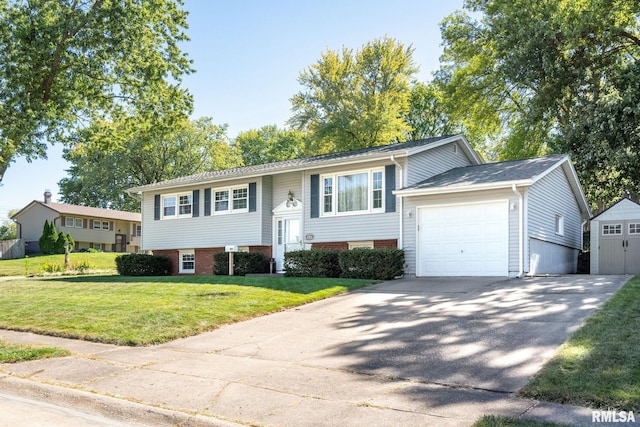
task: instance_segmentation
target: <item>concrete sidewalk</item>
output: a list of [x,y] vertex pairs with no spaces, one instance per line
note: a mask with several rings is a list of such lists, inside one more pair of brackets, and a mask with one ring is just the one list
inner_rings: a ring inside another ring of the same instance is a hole
[[56,403],[65,403],[121,421],[161,425],[228,425],[307,426],[470,425],[484,414],[520,416],[591,426],[591,410],[512,397],[595,308],[599,306],[628,280],[625,276],[568,276],[560,277],[511,280],[457,278],[398,280],[267,316],[227,326],[208,333],[152,347],[132,348],[92,343],[0,330],[0,339],[20,343],[39,343],[69,348],[74,354],[68,357],[0,365],[0,390]]

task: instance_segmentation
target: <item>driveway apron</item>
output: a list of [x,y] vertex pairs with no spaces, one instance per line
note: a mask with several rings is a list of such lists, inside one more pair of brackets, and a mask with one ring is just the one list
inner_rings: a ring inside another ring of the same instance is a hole
[[[64,387],[117,401],[133,402],[146,408],[145,415],[154,407],[176,416],[154,417],[155,424],[176,422],[182,413],[194,425],[223,425],[233,423],[276,426],[365,425],[471,425],[482,413],[520,416],[538,403],[512,397],[585,319],[629,279],[624,276],[575,276],[516,279],[484,278],[448,278],[406,279],[382,283],[365,289],[252,320],[221,327],[215,331],[153,347],[135,348],[111,346],[0,330],[0,339],[17,342],[40,342],[70,348],[75,356],[13,364],[0,365],[0,389],[12,391],[29,388],[16,382],[27,380],[48,387]],[[134,411],[122,412],[133,418]]]

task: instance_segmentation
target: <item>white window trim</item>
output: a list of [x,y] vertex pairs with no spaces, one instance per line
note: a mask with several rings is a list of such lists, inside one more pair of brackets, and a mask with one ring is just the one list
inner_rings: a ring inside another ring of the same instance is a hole
[[348,248],[349,250],[357,248],[375,249],[374,248],[374,241],[370,240],[372,241],[349,241],[348,244]]
[[[211,211],[213,215],[227,215],[237,213],[245,213],[249,212],[249,185],[247,184],[237,186],[218,188],[212,188],[211,207]],[[246,190],[247,197],[246,198],[247,204],[247,208],[235,209],[233,207],[233,191],[241,189]],[[227,192],[228,196],[227,204],[228,208],[225,210],[216,210],[215,202],[216,204],[215,195],[218,192]]]
[[[74,218],[74,227],[77,228],[84,228],[84,219],[82,218]],[[77,223],[79,220],[80,224],[78,227]]]
[[[616,224],[603,224],[602,227],[602,235],[608,235],[606,236],[617,235],[621,235],[623,234],[622,230],[622,226],[621,222]],[[620,227],[618,232],[614,233],[610,231],[614,230],[618,231],[617,227]],[[605,228],[607,232],[605,234]]]
[[[165,194],[161,195],[161,219],[191,218],[193,215],[193,192],[180,192],[182,193]],[[190,197],[191,203],[191,212],[187,214],[180,214],[180,197],[184,196]],[[165,199],[169,198],[175,198],[175,213],[172,215],[165,215]]]
[[[75,218],[71,217],[65,217],[65,227],[70,228],[75,228]],[[68,223],[71,219],[71,225],[68,224]]]
[[[629,223],[628,225],[628,229],[627,231],[629,235],[635,235],[640,234],[640,223],[639,223],[633,222],[635,223]],[[634,226],[634,231],[632,231],[632,226]]]
[[[190,273],[195,273],[195,251],[193,250],[183,250],[179,251],[179,273],[189,274]],[[184,269],[183,266],[183,256],[186,255],[191,255],[193,256],[193,260],[194,268],[192,269]]]
[[556,214],[555,219],[555,229],[556,235],[564,236],[564,216],[560,214]]
[[[342,216],[357,215],[375,213],[385,213],[385,197],[386,192],[385,183],[384,166],[377,168],[371,168],[338,173],[324,174],[320,176],[320,217]],[[357,175],[357,174],[368,173],[367,209],[363,210],[344,212],[338,212],[338,187],[339,185],[338,178],[342,176]],[[382,173],[382,186],[380,190],[382,194],[382,206],[378,208],[373,208],[373,176],[376,171]],[[324,180],[327,178],[332,178],[332,207],[331,211],[325,211],[324,196]]]

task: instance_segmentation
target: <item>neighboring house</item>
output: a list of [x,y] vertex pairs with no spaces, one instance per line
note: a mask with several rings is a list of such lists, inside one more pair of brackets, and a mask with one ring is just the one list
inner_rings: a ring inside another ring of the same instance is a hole
[[592,219],[590,225],[590,245],[591,251],[590,260],[590,274],[640,274],[640,205],[629,199],[623,198]]
[[262,252],[276,260],[277,269],[281,271],[285,252],[292,250],[320,248],[343,250],[359,247],[404,249],[406,256],[405,274],[422,276],[445,275],[479,275],[512,276],[525,274],[575,272],[578,252],[582,249],[582,225],[590,215],[582,190],[568,155],[512,162],[485,164],[462,135],[455,135],[226,170],[208,172],[129,189],[129,193],[141,193],[143,226],[142,249],[169,256],[177,274],[212,274],[213,254],[224,250],[226,245],[237,245],[241,250]]
[[34,200],[11,217],[17,225],[17,237],[24,239],[27,253],[39,252],[39,240],[42,234],[45,221],[53,222],[58,232],[62,231],[71,235],[75,242],[75,250],[91,248],[107,252],[136,252],[140,251],[141,231],[141,214],[136,213],[57,203],[51,202],[51,192],[45,192],[44,202]]

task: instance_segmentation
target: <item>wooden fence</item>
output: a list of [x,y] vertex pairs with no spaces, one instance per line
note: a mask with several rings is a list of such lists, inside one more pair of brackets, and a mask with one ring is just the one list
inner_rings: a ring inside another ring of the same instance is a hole
[[24,240],[20,239],[15,239],[13,240],[6,240],[0,241],[0,259],[16,259],[25,257],[25,245]]

